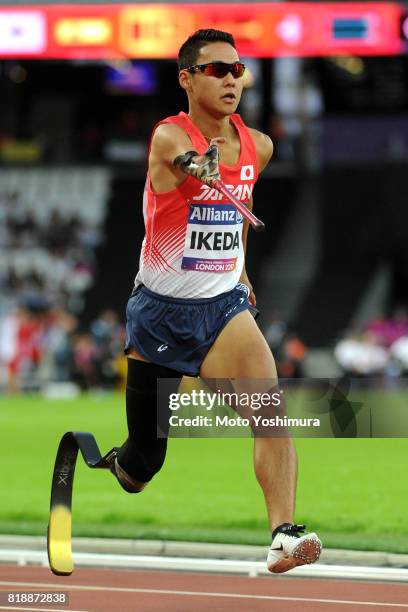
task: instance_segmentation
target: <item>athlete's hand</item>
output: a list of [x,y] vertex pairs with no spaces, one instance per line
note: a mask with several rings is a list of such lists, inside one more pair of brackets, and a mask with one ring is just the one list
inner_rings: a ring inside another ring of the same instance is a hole
[[249,302],[254,306],[256,306],[256,298],[252,285],[249,280],[246,272],[245,269],[244,269],[239,280],[239,282],[243,283],[244,284],[248,287],[250,291],[249,298]]
[[228,140],[224,137],[216,137],[212,139],[211,138],[209,145],[209,146],[216,145],[225,144],[227,141]]
[[185,173],[193,176],[209,186],[212,186],[214,180],[220,179],[219,166],[219,152],[218,145],[226,142],[225,137],[218,137],[211,140],[208,148],[204,154],[200,155],[195,151],[190,151],[175,158],[173,163],[175,167],[182,169]]

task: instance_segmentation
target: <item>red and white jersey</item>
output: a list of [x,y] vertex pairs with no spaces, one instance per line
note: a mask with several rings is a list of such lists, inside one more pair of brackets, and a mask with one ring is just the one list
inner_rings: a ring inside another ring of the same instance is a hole
[[[158,294],[187,299],[210,298],[233,289],[239,280],[244,264],[244,256],[242,240],[243,217],[223,195],[191,176],[175,189],[162,193],[153,192],[148,173],[144,192],[143,207],[145,227],[145,236],[142,247],[139,268],[135,283],[142,284]],[[248,203],[258,176],[258,162],[255,144],[249,131],[238,114],[234,114],[229,118],[239,135],[241,146],[239,160],[234,166],[219,165],[221,178],[238,200]],[[182,112],[175,116],[169,117],[156,125],[171,123],[179,125],[190,137],[194,150],[203,155],[208,147],[208,142],[186,113]]]

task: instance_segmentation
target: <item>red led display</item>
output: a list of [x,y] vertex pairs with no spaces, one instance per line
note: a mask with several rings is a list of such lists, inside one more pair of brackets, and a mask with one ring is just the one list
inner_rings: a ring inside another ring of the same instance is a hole
[[198,4],[76,5],[38,5],[23,7],[0,7],[0,58],[110,58],[175,58],[179,47],[195,29],[213,27],[232,32],[236,40],[239,54],[249,57],[303,56],[322,56],[352,53],[362,55],[390,55],[402,53],[404,49],[400,34],[403,7],[395,2],[379,2],[287,3],[283,2],[278,4]]

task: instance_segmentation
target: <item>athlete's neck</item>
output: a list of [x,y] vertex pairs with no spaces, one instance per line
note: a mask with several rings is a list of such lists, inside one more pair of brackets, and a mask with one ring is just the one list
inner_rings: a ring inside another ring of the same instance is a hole
[[230,117],[228,116],[219,119],[205,115],[190,109],[188,115],[191,120],[198,128],[206,139],[209,140],[216,137],[224,137],[228,139],[231,133]]

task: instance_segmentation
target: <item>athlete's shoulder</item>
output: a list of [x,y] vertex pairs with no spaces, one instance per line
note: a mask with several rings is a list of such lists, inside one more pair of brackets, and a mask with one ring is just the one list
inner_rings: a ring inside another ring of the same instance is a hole
[[185,152],[191,147],[191,141],[187,134],[181,126],[175,123],[169,122],[161,123],[155,128],[151,142],[151,151],[155,154],[165,153],[181,147]]
[[272,156],[274,151],[274,146],[271,138],[267,135],[253,128],[247,127],[247,128],[253,139],[257,150],[259,161],[259,170],[260,172],[265,168]]

